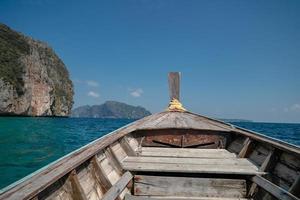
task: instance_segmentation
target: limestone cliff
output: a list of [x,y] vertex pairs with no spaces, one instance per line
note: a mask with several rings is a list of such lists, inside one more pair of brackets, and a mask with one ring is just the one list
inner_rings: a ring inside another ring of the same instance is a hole
[[65,116],[69,115],[73,104],[73,86],[72,82],[69,78],[69,74],[64,64],[51,48],[46,44],[23,35],[11,29],[5,25],[0,24],[0,115],[14,115],[37,116]]

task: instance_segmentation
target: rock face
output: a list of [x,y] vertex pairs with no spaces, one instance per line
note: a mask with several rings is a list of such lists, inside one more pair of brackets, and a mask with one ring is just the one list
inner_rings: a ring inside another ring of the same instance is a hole
[[72,111],[72,117],[79,117],[100,118],[116,118],[133,119],[137,119],[142,118],[151,114],[151,113],[144,108],[139,106],[132,106],[127,104],[114,101],[108,101],[101,105],[86,106],[82,106],[77,108]]
[[73,86],[72,82],[69,78],[69,74],[64,64],[50,47],[46,44],[42,42],[34,40],[10,29],[7,25],[0,24],[0,115],[13,115],[36,116],[69,116],[73,103]]

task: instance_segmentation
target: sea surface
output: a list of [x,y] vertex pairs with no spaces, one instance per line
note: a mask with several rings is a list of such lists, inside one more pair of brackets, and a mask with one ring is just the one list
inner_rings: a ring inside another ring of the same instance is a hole
[[[43,118],[9,117],[0,117],[0,189],[31,173],[40,168],[82,146],[108,133],[133,121],[126,119],[109,119],[77,118]],[[256,131],[269,136],[300,146],[300,124],[274,123],[236,122],[232,124]]]

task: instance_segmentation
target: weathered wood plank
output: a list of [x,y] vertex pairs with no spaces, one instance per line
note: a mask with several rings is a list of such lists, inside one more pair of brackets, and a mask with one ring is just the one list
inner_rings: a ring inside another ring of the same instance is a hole
[[148,196],[150,197],[142,196],[135,196],[128,194],[125,195],[125,200],[249,200],[245,198],[227,198],[209,197],[179,197],[171,196],[167,197],[155,196],[156,197]]
[[123,169],[121,165],[121,164],[117,158],[117,157],[110,147],[107,147],[105,151],[105,154],[107,158],[113,167],[116,172],[121,175],[123,173]]
[[137,152],[131,147],[126,137],[127,136],[123,137],[120,141],[120,144],[123,149],[124,149],[128,156],[137,156]]
[[119,142],[117,142],[111,145],[110,146],[111,149],[116,157],[120,163],[124,160],[123,159],[127,157],[127,155],[123,148],[121,146]]
[[262,165],[262,164],[265,160],[269,153],[270,149],[268,149],[272,146],[267,147],[268,145],[256,143],[255,147],[252,152],[251,152],[247,158],[256,164],[260,166]]
[[246,193],[246,181],[238,179],[222,179],[202,178],[180,177],[154,176],[151,176],[136,175],[134,178],[134,195],[138,195],[147,196],[149,195],[154,196],[167,196],[190,197],[234,197],[238,198],[241,197],[245,197]]
[[169,88],[170,100],[174,99],[181,100],[179,99],[180,97],[180,73],[178,72],[170,72],[168,75]]
[[97,197],[98,200],[102,195],[99,182],[97,182],[97,178],[94,174],[94,170],[92,165],[90,162],[89,165],[84,165],[78,169],[77,170],[77,177],[82,188],[88,200],[94,197]]
[[186,129],[203,130],[220,131],[225,132],[229,132],[233,129],[231,128],[225,128],[217,124],[211,123],[207,120],[205,120],[197,115],[187,112],[169,112],[166,114],[161,116],[153,121],[149,120],[145,123],[138,127],[138,130],[142,130],[173,129]]
[[289,192],[294,195],[298,197],[300,197],[300,176],[299,174],[297,178],[289,189]]
[[107,192],[112,186],[112,185],[108,179],[104,171],[100,165],[99,164],[96,158],[94,157],[91,161],[91,163],[93,167],[93,172],[97,179],[96,179],[99,183],[100,186],[103,193]]
[[170,157],[172,158],[164,157],[144,157],[138,156],[140,157],[128,157],[123,160],[123,162],[147,163],[167,163],[172,164],[170,163],[177,164],[189,164],[210,165],[220,165],[218,166],[226,165],[245,166],[253,168],[255,170],[257,170],[257,167],[251,163],[251,162],[246,159],[238,158],[229,158],[223,159],[217,158],[219,159],[211,158],[180,158]]
[[229,150],[223,149],[204,149],[186,148],[169,148],[151,147],[142,147],[142,151],[145,152],[177,152],[175,151],[190,153],[224,153],[233,154],[228,151]]
[[286,165],[280,162],[278,162],[275,167],[273,171],[273,175],[274,174],[277,176],[290,184],[294,184],[293,183],[299,174],[299,172],[298,172]]
[[202,164],[204,165],[196,164],[187,164],[179,163],[181,164],[167,163],[152,163],[130,162],[123,162],[123,166],[125,170],[134,171],[156,172],[168,172],[189,173],[205,173],[226,174],[239,174],[246,175],[265,174],[264,172],[260,172],[252,166],[227,165],[226,166],[222,165],[208,165]]
[[102,199],[103,200],[113,200],[117,198],[122,192],[126,187],[127,185],[133,177],[133,175],[129,172],[125,172],[119,180],[106,192]]
[[277,150],[275,149],[271,149],[269,153],[265,160],[260,167],[260,171],[269,171],[271,167],[273,167],[278,159],[277,152]]
[[196,149],[176,148],[167,148],[147,147],[143,147],[142,150],[139,155],[142,156],[163,157],[185,157],[190,158],[194,157],[205,158],[234,158],[237,156],[233,153],[231,153],[224,149]]
[[285,152],[282,152],[282,153],[279,160],[280,160],[280,162],[298,171],[300,171],[300,155],[296,156],[292,154],[289,154]]
[[[268,155],[265,160],[260,167],[259,170],[263,172],[269,170],[271,166],[274,166],[276,161],[277,161],[276,151],[277,150],[274,149],[270,150]],[[257,186],[257,184],[256,183],[252,183],[252,184],[249,190],[248,195],[248,196],[252,197],[254,194],[256,190]]]
[[78,180],[77,175],[75,170],[74,170],[70,173],[69,180],[71,184],[72,190],[72,194],[71,194],[73,199],[76,200],[87,200],[86,196]]
[[299,200],[299,198],[290,193],[264,178],[260,176],[255,176],[251,178],[252,181],[277,198],[281,200]]
[[238,157],[243,158],[248,157],[248,156],[252,150],[253,146],[253,142],[248,136],[245,140],[244,145],[240,152],[239,153]]

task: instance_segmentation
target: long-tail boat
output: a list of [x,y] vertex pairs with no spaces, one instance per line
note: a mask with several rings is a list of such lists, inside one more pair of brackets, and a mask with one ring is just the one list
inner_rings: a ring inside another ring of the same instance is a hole
[[279,140],[214,119],[189,112],[185,110],[179,100],[179,91],[180,73],[174,72],[169,74],[170,97],[171,101],[166,111],[151,115],[127,125],[104,136],[69,154],[8,187],[1,191],[0,199],[26,199],[41,200],[45,199],[66,200],[124,200],[180,200],[184,199],[203,200],[244,200],[248,199],[263,200],[277,199],[288,200],[300,200],[300,147]]

